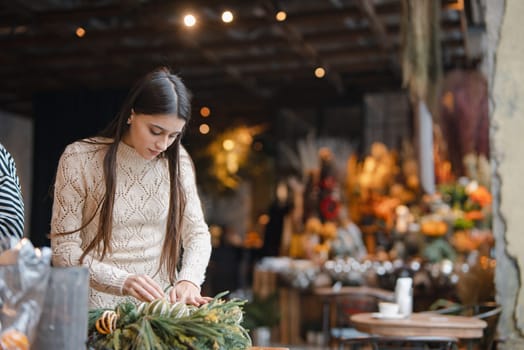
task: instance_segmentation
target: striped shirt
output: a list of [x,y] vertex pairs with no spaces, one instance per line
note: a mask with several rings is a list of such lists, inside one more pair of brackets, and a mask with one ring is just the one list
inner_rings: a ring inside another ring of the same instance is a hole
[[22,238],[24,231],[24,207],[20,185],[14,160],[8,151],[0,143],[0,253],[4,248],[9,247],[9,237],[13,237],[17,239]]

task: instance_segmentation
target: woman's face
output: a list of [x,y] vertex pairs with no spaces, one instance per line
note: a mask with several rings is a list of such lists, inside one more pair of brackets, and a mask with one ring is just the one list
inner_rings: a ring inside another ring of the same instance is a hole
[[130,119],[128,120],[129,128],[123,138],[123,142],[132,147],[144,158],[148,160],[152,160],[167,149],[181,133],[185,124],[185,120],[173,114],[163,115],[165,114],[156,115],[152,115],[132,113]]

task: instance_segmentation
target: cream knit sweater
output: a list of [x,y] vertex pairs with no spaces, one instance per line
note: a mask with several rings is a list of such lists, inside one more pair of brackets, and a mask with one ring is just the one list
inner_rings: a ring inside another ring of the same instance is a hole
[[[112,253],[106,255],[102,262],[95,248],[84,258],[83,265],[89,268],[90,281],[89,308],[112,308],[118,303],[133,298],[122,296],[123,283],[130,274],[146,274],[154,278],[163,289],[169,286],[169,280],[164,272],[154,275],[159,266],[159,260],[166,228],[169,197],[169,177],[166,159],[145,160],[132,148],[121,142],[117,151],[116,188],[113,214]],[[60,159],[56,177],[51,229],[53,233],[73,231],[89,220],[102,200],[105,189],[103,170],[103,159],[108,146],[81,142],[75,142],[67,147]],[[181,239],[184,250],[182,264],[177,276],[177,281],[186,280],[200,286],[203,282],[211,251],[210,234],[205,221],[197,191],[192,164],[185,148],[180,149],[180,171],[183,189],[186,196],[186,206],[182,221]],[[65,235],[56,236],[51,239],[54,266],[73,266],[80,265],[79,259],[83,251],[96,235],[99,218],[99,211],[87,227],[80,231]]]

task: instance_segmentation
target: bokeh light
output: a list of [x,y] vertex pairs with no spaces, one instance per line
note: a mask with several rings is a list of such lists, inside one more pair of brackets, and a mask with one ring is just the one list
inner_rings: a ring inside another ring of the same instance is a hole
[[211,112],[209,108],[205,106],[200,109],[200,115],[205,118],[209,116]]
[[208,134],[210,132],[210,128],[208,124],[204,123],[199,126],[199,132],[204,135]]
[[287,16],[286,12],[283,11],[279,11],[275,16],[276,20],[281,22],[286,20]]
[[184,24],[188,27],[193,27],[196,23],[196,17],[194,15],[190,14],[186,14],[184,17]]
[[226,23],[230,23],[232,22],[234,17],[232,12],[228,10],[227,10],[222,13],[222,17],[221,17],[223,22]]

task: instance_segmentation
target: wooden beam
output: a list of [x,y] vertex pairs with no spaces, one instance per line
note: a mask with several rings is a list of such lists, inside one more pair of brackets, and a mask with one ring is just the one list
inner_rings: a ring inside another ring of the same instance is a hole
[[[327,79],[331,81],[335,87],[336,92],[341,96],[345,91],[344,84],[337,71],[330,67],[328,63],[322,60],[315,49],[315,48],[305,41],[301,33],[291,23],[289,24],[285,21],[280,23],[278,27],[283,31],[292,48],[296,49],[298,53],[302,55],[308,62],[311,66],[312,71],[318,67],[324,68],[327,75]],[[264,3],[271,14],[277,12],[273,3],[267,1]]]
[[235,67],[235,66],[224,64],[218,56],[214,54],[211,50],[205,48],[199,45],[197,41],[192,39],[188,37],[184,37],[183,41],[187,43],[190,47],[199,51],[203,57],[207,59],[211,63],[222,68],[229,76],[241,86],[250,92],[259,97],[266,98],[270,97],[271,91],[261,89],[257,84],[255,79],[250,79],[242,75],[242,72]]
[[359,7],[369,22],[369,25],[374,35],[375,39],[377,43],[383,50],[387,51],[391,46],[386,30],[384,23],[382,21],[377,15],[375,11],[375,6],[372,0],[358,0],[357,3]]

